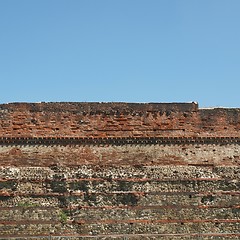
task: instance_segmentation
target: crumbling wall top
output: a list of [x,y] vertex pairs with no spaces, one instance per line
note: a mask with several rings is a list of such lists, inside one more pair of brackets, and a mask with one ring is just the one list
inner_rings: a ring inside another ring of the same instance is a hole
[[100,113],[107,112],[115,114],[116,113],[126,112],[130,113],[135,112],[163,112],[168,111],[181,112],[185,112],[185,111],[189,112],[198,110],[198,104],[194,102],[190,103],[135,103],[113,102],[43,102],[39,103],[16,103],[0,104],[0,110],[17,111],[21,111],[42,112],[40,111],[49,112],[77,112],[82,113],[80,112],[93,113]]

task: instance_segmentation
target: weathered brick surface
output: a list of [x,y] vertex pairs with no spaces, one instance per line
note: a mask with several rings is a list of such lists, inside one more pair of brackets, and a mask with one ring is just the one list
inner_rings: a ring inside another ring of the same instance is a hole
[[78,145],[17,145],[12,144],[0,146],[0,161],[2,166],[51,166],[55,165],[76,166],[85,164],[98,165],[137,165],[141,166],[162,165],[184,165],[221,166],[239,165],[240,159],[240,144],[236,143],[226,144],[194,144],[169,144],[165,145],[159,144],[122,144],[118,145],[111,145],[107,144],[95,145],[86,144]]
[[116,103],[38,103],[32,104],[14,103],[12,104],[0,104],[0,110],[1,114],[0,121],[0,136],[19,137],[36,137],[45,136],[54,137],[58,136],[63,137],[67,136],[72,137],[92,137],[96,138],[103,137],[138,137],[185,136],[235,136],[239,137],[240,121],[240,109],[223,109],[219,108],[213,109],[198,109],[198,105],[194,103],[174,104],[138,104]]
[[238,239],[240,235],[240,181],[240,109],[199,109],[197,103],[147,104],[107,103],[13,103],[0,105],[0,239],[49,239],[49,235],[54,239],[98,239]]

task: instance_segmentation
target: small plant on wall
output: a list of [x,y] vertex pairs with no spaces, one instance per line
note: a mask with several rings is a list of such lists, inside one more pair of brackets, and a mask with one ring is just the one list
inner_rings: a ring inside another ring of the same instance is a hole
[[63,211],[60,211],[59,216],[60,221],[63,223],[65,223],[66,222],[68,217],[67,218],[67,214]]

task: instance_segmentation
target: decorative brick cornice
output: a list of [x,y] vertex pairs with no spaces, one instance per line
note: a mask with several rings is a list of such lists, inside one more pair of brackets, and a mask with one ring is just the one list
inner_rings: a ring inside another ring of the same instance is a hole
[[70,137],[12,137],[0,137],[0,144],[3,145],[89,145],[120,145],[133,144],[150,145],[154,144],[163,145],[171,145],[204,144],[240,144],[240,137],[154,137],[132,137],[120,138],[122,137],[116,138],[92,138]]

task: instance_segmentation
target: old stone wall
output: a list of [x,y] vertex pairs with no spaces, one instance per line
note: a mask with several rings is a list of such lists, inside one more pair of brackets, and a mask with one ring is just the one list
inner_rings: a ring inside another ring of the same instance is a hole
[[240,193],[239,189],[240,167],[240,120],[239,109],[199,109],[196,103],[148,104],[106,103],[15,103],[0,105],[0,239],[64,239],[122,239],[238,239],[240,235]]

